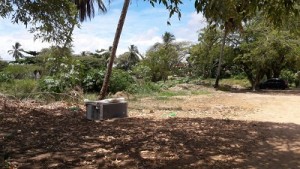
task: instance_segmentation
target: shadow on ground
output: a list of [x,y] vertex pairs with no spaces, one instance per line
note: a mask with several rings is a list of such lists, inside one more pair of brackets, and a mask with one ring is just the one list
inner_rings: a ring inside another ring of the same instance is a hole
[[29,109],[20,111],[16,108],[7,108],[0,112],[0,145],[2,145],[2,156],[7,158],[11,165],[20,169],[31,168],[138,168],[211,168],[283,168],[287,169],[300,168],[300,126],[293,124],[284,124],[260,122],[252,122],[195,118],[172,118],[159,121],[150,119],[130,118],[98,122],[85,120],[83,111],[74,111],[63,109],[46,110]]

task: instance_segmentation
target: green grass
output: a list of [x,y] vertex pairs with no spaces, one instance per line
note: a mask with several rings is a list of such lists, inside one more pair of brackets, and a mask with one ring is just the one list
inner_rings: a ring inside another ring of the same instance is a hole
[[95,93],[85,93],[84,95],[84,99],[87,99],[93,101],[98,100],[98,98],[99,94]]
[[206,95],[211,94],[211,92],[204,90],[194,90],[196,91],[191,91],[191,94],[194,95]]
[[[251,85],[249,81],[247,80],[249,79],[239,79],[229,78],[227,79],[220,79],[219,83],[221,87],[222,86],[231,86],[238,85],[242,87],[247,88],[251,87]],[[208,86],[213,86],[215,83],[215,79],[209,78],[211,79],[204,79],[192,81],[195,83],[199,83],[200,82]]]
[[231,79],[222,79],[220,82],[221,85],[231,85],[229,86],[237,85],[247,88],[247,87],[251,87],[251,86],[250,82],[246,79],[235,79],[229,78]]
[[11,82],[5,82],[0,84],[0,92],[6,95],[15,97],[16,98],[23,99],[29,97],[31,98],[32,93],[38,92],[38,83],[36,80],[28,79],[24,79],[22,80],[14,80]]

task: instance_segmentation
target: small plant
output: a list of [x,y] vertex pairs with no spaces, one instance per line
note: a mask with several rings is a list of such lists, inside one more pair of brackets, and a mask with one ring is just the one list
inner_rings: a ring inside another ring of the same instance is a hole
[[0,72],[0,82],[3,83],[8,82],[12,82],[12,78],[13,79],[9,74],[2,72]]

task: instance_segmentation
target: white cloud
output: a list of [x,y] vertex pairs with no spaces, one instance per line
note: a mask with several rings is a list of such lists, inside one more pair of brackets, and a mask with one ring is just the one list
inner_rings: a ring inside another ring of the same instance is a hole
[[[191,13],[185,12],[180,21],[175,15],[171,20],[171,26],[167,26],[168,16],[168,11],[163,8],[154,8],[150,7],[139,9],[139,4],[132,3],[128,12],[127,16],[121,37],[117,54],[123,53],[127,51],[129,45],[133,44],[137,46],[142,54],[152,45],[157,42],[161,42],[161,37],[164,32],[168,31],[176,35],[177,41],[189,41],[196,42],[198,38],[197,31],[205,26],[206,24],[205,20],[202,15],[197,14],[194,12]],[[120,9],[115,8],[121,2],[112,1],[112,5],[108,7],[108,13],[104,15],[98,15],[90,21],[82,23],[81,28],[74,31],[74,44],[73,50],[75,53],[79,53],[83,51],[89,51],[93,52],[97,49],[107,49],[112,44],[120,13]],[[39,50],[51,45],[48,43],[42,43],[39,41],[33,42],[33,35],[28,32],[23,25],[14,25],[7,20],[1,18],[0,23],[0,56],[6,60],[11,60],[13,59],[7,52],[15,42],[20,42],[25,50]]]
[[206,26],[207,24],[202,14],[197,14],[195,11],[188,16],[188,20],[186,25],[183,25],[177,28],[176,32],[176,36],[178,41],[187,41],[196,42],[198,39],[198,31]]
[[29,33],[26,29],[24,25],[13,24],[9,21],[5,19],[2,19],[0,23],[0,38],[1,36],[0,45],[0,55],[3,60],[13,60],[12,56],[8,55],[8,50],[11,50],[13,45],[17,42],[18,42],[22,45],[21,48],[28,50],[38,51],[44,48],[49,46],[49,43],[43,43],[39,40],[33,41],[33,34]]

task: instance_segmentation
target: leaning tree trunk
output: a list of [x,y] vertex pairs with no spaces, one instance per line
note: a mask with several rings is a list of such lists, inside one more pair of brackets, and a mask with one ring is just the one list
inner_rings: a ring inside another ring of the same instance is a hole
[[219,82],[221,70],[223,56],[224,54],[224,50],[227,34],[227,26],[225,26],[224,33],[222,41],[222,44],[220,53],[218,66],[217,71],[216,79],[214,87],[217,88],[219,87]]
[[114,61],[116,54],[117,49],[120,37],[120,36],[122,32],[123,27],[128,9],[130,2],[130,0],[125,0],[123,6],[123,7],[119,20],[115,35],[112,48],[111,54],[108,65],[107,66],[106,74],[104,79],[103,84],[101,89],[99,98],[100,100],[105,98],[107,91],[109,83],[110,77],[111,77],[112,69]]

